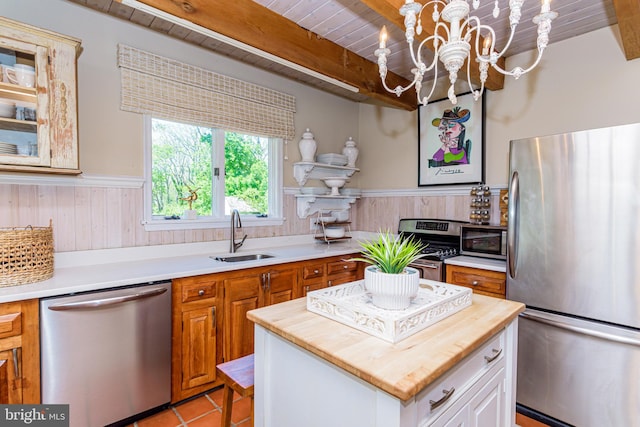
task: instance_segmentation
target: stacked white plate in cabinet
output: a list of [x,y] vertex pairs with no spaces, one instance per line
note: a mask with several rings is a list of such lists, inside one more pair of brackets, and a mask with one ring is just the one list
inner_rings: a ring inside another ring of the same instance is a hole
[[17,154],[17,146],[14,144],[12,144],[0,142],[0,154]]

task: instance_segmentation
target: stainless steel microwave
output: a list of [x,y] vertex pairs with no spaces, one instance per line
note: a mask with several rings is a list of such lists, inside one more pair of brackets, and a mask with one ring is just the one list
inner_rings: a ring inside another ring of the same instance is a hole
[[465,255],[496,259],[502,260],[506,260],[507,242],[507,227],[503,226],[477,225],[462,225],[460,231],[460,254]]

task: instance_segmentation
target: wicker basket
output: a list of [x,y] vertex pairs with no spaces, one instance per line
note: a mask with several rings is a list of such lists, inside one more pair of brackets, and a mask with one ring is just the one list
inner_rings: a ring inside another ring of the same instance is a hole
[[53,276],[53,236],[52,221],[48,227],[35,227],[29,226],[22,228],[0,228],[0,287],[20,285],[46,280]]

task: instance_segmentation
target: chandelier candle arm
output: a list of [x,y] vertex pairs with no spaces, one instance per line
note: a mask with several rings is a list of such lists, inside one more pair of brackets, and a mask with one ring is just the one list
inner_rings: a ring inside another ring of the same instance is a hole
[[[399,96],[411,87],[415,86],[418,104],[426,105],[434,92],[437,78],[438,62],[442,62],[449,75],[450,86],[448,90],[448,96],[452,103],[456,104],[455,86],[459,71],[467,60],[467,81],[476,101],[482,96],[487,78],[489,65],[500,74],[512,76],[516,79],[535,68],[540,62],[543,52],[548,44],[552,21],[558,16],[557,12],[551,11],[550,0],[542,0],[540,14],[533,18],[533,22],[538,28],[537,43],[538,55],[534,63],[527,68],[516,67],[509,71],[502,69],[497,63],[510,46],[521,17],[521,11],[524,0],[509,0],[509,10],[510,34],[505,46],[498,52],[495,48],[496,39],[493,27],[481,23],[477,16],[470,16],[470,7],[467,0],[430,0],[424,6],[412,0],[405,0],[405,4],[399,9],[399,13],[404,16],[405,36],[410,51],[413,64],[413,81],[405,87],[399,86],[391,90],[386,84],[387,68],[387,57],[392,53],[386,46],[387,36],[386,26],[381,29],[379,47],[374,53],[378,59],[379,72],[383,85],[386,90]],[[426,38],[414,49],[415,36],[421,34],[422,28],[421,21],[422,11],[433,2],[433,12],[431,17],[435,24],[434,34]],[[480,79],[479,89],[474,89],[471,80],[471,42],[473,36],[475,31],[475,63],[477,63]],[[422,50],[429,40],[433,43],[434,61],[427,67],[422,60]],[[434,81],[429,94],[421,98],[425,74],[433,70],[429,77]],[[497,18],[500,12],[498,0],[494,0],[493,17]],[[473,0],[472,5],[474,10],[478,8],[482,0]],[[478,49],[482,39],[482,50]],[[442,6],[442,11],[437,10]]]

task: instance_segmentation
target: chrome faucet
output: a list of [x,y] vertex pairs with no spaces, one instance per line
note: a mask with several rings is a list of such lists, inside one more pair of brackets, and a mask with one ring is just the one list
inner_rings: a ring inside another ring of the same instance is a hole
[[236,228],[242,228],[242,225],[240,215],[237,209],[233,209],[231,213],[230,241],[230,252],[235,253],[237,249],[241,247],[248,236],[245,234],[240,242],[236,244],[235,236]]

